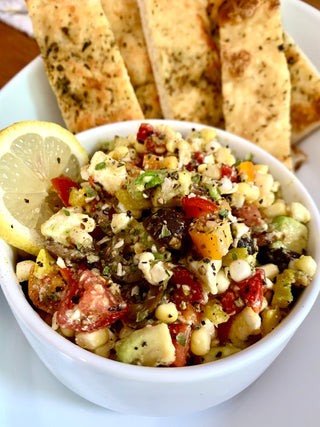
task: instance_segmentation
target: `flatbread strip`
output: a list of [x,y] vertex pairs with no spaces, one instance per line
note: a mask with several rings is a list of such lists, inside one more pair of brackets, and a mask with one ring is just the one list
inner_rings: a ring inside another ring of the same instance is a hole
[[156,83],[159,93],[162,110],[165,118],[199,122],[221,127],[222,118],[220,64],[217,48],[209,37],[208,19],[206,11],[207,0],[181,0],[172,2],[171,0],[138,0],[143,28]]
[[220,46],[222,69],[223,110],[226,123],[226,130],[239,135],[251,141],[276,157],[289,168],[292,168],[290,140],[290,78],[286,59],[282,49],[283,41],[283,32],[280,13],[280,4],[278,0],[226,0],[219,9]]
[[130,79],[143,112],[146,118],[162,118],[162,113],[157,90],[143,32],[137,0],[101,0],[102,7],[110,24],[121,54],[129,74]]
[[118,48],[115,43],[114,37],[104,13],[99,0],[80,1],[76,0],[25,0],[33,26],[35,37],[41,51],[49,81],[56,96],[65,122],[70,131],[76,133],[102,124],[127,120],[144,118]]
[[288,34],[284,34],[284,50],[287,60],[291,81],[291,123],[292,127],[291,140],[292,143],[297,143],[308,134],[320,126],[320,74],[302,51]]

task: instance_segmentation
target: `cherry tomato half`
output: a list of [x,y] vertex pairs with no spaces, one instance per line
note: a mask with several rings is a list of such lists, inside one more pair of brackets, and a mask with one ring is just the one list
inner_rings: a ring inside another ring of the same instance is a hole
[[122,298],[120,294],[116,294],[112,290],[109,282],[102,277],[90,270],[84,270],[80,275],[76,273],[69,275],[68,285],[64,293],[58,308],[57,315],[57,322],[60,327],[77,331],[89,332],[111,324],[124,316],[128,310],[128,305]]
[[69,200],[70,191],[72,187],[79,188],[79,185],[70,178],[65,176],[62,176],[51,179],[51,182],[55,190],[65,206],[70,207]]
[[203,292],[202,285],[197,279],[194,275],[187,270],[182,268],[176,268],[174,273],[170,280],[170,284],[175,285],[174,289],[174,293],[172,296],[173,301],[178,305],[183,301],[193,304],[197,302],[200,303],[204,303],[205,301]]
[[168,325],[172,340],[172,342],[175,348],[175,359],[171,366],[181,367],[186,365],[190,346],[191,332],[191,325],[182,323],[178,323],[176,324],[172,324]]
[[219,209],[215,204],[208,200],[204,199],[200,197],[187,197],[187,196],[182,199],[182,207],[185,213],[186,217],[190,219],[193,218],[198,218],[204,215],[215,212]]

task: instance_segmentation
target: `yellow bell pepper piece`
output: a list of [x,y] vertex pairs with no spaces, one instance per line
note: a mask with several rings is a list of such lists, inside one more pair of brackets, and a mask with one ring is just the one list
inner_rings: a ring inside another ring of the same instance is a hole
[[34,276],[38,279],[40,279],[47,275],[49,275],[56,272],[56,266],[55,261],[53,258],[46,249],[42,248],[39,252],[37,257],[36,260],[34,268]]
[[233,240],[231,232],[230,224],[226,222],[216,223],[209,221],[212,223],[211,226],[203,231],[198,230],[196,227],[190,227],[189,232],[191,238],[194,244],[198,251],[203,257],[207,257],[216,260],[221,260],[224,255],[226,255]]

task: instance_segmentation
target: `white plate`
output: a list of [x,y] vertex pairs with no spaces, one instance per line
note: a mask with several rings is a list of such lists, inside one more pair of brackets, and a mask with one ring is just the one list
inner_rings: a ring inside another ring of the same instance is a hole
[[[0,426],[9,427],[31,426],[38,427],[76,426],[99,425],[125,427],[129,424],[141,427],[179,426],[190,427],[197,426],[206,427],[217,425],[225,427],[256,425],[260,427],[279,426],[302,427],[314,427],[319,425],[320,367],[320,301],[318,300],[308,317],[289,344],[270,368],[253,385],[236,397],[223,404],[200,413],[186,416],[163,418],[135,417],[117,414],[94,405],[75,395],[56,380],[42,364],[28,344],[20,331],[0,290]],[[0,91],[0,129],[17,121],[31,119],[52,121],[63,124],[61,116],[43,70],[42,61],[38,57]],[[296,41],[320,71],[320,50],[319,46],[320,32],[320,12],[297,0],[284,0],[282,6],[283,23],[286,30]],[[320,170],[318,164],[320,157],[319,130],[302,142],[300,146],[311,157],[303,167],[298,174],[320,207],[320,193],[317,186],[320,181]],[[156,388],[153,397],[156,399]]]

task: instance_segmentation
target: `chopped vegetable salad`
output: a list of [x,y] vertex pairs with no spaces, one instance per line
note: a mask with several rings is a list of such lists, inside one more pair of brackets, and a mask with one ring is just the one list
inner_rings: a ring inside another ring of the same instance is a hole
[[17,264],[17,276],[21,282],[26,281],[28,297],[37,311],[57,332],[78,345],[101,356],[130,364],[179,367],[210,362],[233,354],[251,345],[274,329],[288,313],[303,289],[310,284],[317,267],[312,257],[307,254],[309,211],[299,202],[286,203],[282,197],[280,185],[269,172],[267,165],[255,164],[249,155],[244,159],[236,159],[230,149],[217,139],[215,129],[192,130],[184,137],[167,126],[142,123],[136,136],[116,137],[102,146],[81,171],[81,183],[62,176],[54,178],[52,184],[61,202],[61,208],[40,227],[45,243],[35,260],[22,261]]

